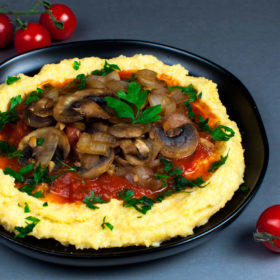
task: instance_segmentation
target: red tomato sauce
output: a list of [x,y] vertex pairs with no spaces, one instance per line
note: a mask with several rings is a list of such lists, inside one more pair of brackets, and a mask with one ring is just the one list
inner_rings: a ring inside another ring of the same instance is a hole
[[[103,199],[108,201],[112,198],[119,198],[119,193],[123,193],[124,189],[131,189],[134,193],[135,197],[138,198],[144,195],[153,198],[160,192],[167,189],[166,188],[156,191],[132,184],[129,180],[124,177],[114,175],[104,174],[95,179],[88,179],[82,178],[79,174],[72,172],[67,172],[55,179],[51,186],[38,186],[37,189],[43,188],[46,190],[44,199],[61,203],[67,203],[80,202],[93,191],[95,196],[99,196]],[[173,160],[174,165],[177,166],[183,170],[183,174],[187,179],[192,180],[201,176],[205,180],[210,176],[209,169],[213,162],[218,160],[219,155],[215,152],[209,150],[205,147],[199,144],[195,152],[189,157]],[[17,146],[21,139],[32,130],[25,125],[23,115],[24,109],[24,105],[18,105],[17,110],[19,115],[19,119],[17,123],[10,123],[4,126],[0,134],[0,140],[6,141],[11,145]],[[209,123],[210,127],[215,126],[219,119],[212,113],[207,105],[199,100],[192,103],[192,108],[195,114],[200,114],[205,118],[209,118]],[[71,153],[70,157],[66,162],[71,166],[75,160],[75,154],[76,144],[79,138],[80,130],[67,125],[64,130],[68,138],[71,148]],[[9,159],[6,157],[0,157],[0,168],[3,169],[8,166],[17,171],[22,167],[16,159]],[[132,75],[137,70],[119,71],[120,79],[130,79]],[[167,82],[168,86],[173,86],[179,83],[163,73],[159,78]],[[199,131],[200,137],[210,140],[209,134]],[[72,81],[67,79],[65,82],[58,84],[52,84],[52,86],[61,87]],[[17,187],[21,187],[23,184],[17,184]]]

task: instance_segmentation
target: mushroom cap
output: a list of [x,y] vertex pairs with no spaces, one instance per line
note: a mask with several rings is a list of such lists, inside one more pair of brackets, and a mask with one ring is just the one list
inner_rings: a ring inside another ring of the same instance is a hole
[[156,140],[161,146],[160,153],[164,156],[168,158],[172,158],[172,159],[185,157],[189,156],[194,153],[198,144],[199,140],[198,132],[192,123],[188,123],[181,127],[181,133],[174,137],[168,137],[165,133],[162,127],[157,126],[153,129],[152,133]]

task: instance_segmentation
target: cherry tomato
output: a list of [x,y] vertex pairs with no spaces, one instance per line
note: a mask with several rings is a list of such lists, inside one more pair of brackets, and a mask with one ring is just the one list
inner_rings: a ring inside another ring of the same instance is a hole
[[257,222],[257,223],[256,227],[257,231],[254,235],[255,240],[259,242],[261,242],[269,249],[274,252],[280,253],[280,205],[275,205],[266,209],[260,216]]
[[17,30],[15,34],[14,43],[16,49],[18,53],[22,53],[30,50],[35,49],[42,47],[49,46],[51,43],[51,39],[50,35],[44,26],[43,26],[39,24],[30,22],[31,23],[28,23],[27,27],[22,29]]
[[11,41],[13,36],[13,26],[8,16],[4,14],[0,14],[0,48],[1,48],[8,45]]
[[76,28],[77,22],[76,16],[75,15],[71,9],[67,6],[63,4],[52,4],[49,9],[56,20],[60,21],[64,23],[64,27],[62,29],[58,29],[53,22],[52,18],[51,17],[48,13],[45,13],[41,14],[40,19],[40,24],[41,24],[46,27],[49,32],[50,33],[52,38],[56,40],[63,40],[70,37],[74,32]]

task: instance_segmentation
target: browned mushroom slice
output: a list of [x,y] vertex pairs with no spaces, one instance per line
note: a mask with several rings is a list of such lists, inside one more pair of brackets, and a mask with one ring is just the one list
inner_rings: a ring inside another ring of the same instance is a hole
[[173,137],[168,137],[165,133],[162,127],[154,127],[152,132],[153,136],[158,143],[162,146],[160,153],[164,156],[168,158],[180,158],[184,157],[189,156],[195,151],[199,141],[199,137],[196,128],[191,124],[189,123],[179,128],[181,129],[181,133]]
[[[44,127],[46,128],[41,128],[33,131],[24,137],[20,142],[18,146],[18,149],[22,150],[25,156],[34,160],[37,164],[41,163],[42,166],[47,166],[53,158],[58,149],[61,151],[57,153],[64,159],[68,157],[70,150],[70,145],[67,137],[64,132],[56,128],[52,127]],[[37,139],[43,139],[42,145],[37,145]]]
[[[150,168],[142,166],[135,166],[131,171],[131,172],[132,173],[126,175],[126,178],[136,184],[144,188],[148,188],[154,190],[160,190],[163,186],[162,187],[162,182],[158,179],[155,178],[153,170]],[[131,174],[133,175],[131,176],[130,174]]]
[[108,156],[101,156],[85,154],[80,154],[81,163],[82,167],[80,171],[79,170],[80,173],[84,178],[93,179],[99,176],[107,171],[110,167],[114,159],[114,153],[113,149],[110,149]]
[[169,137],[173,137],[179,135],[182,131],[182,127],[186,124],[191,122],[190,120],[185,113],[178,113],[176,112],[168,115],[163,119],[162,126],[164,130],[166,135]]
[[70,123],[79,121],[85,119],[92,118],[96,118],[107,119],[110,117],[108,113],[103,110],[97,103],[102,103],[106,95],[109,95],[113,93],[108,93],[103,89],[86,89],[88,90],[77,91],[73,94],[69,95],[61,96],[58,101],[54,107],[53,114],[55,119],[60,122],[66,123]]
[[111,90],[115,93],[117,93],[119,90],[126,91],[128,87],[128,82],[124,81],[112,80],[108,80],[110,81],[107,81],[105,85],[107,86],[105,87]]
[[55,123],[55,119],[54,119],[52,114],[53,110],[54,102],[52,99],[48,98],[43,98],[39,100],[31,102],[25,109],[24,112],[24,120],[27,125],[31,127],[38,128],[45,127],[51,125]]
[[151,89],[158,89],[164,87],[166,87],[166,83],[163,81],[162,81],[157,78],[157,73],[151,70],[145,69],[137,71],[135,75],[136,75],[137,80],[143,87]]
[[119,81],[120,79],[119,75],[115,70],[107,75],[103,76],[95,75],[89,75],[86,79],[86,84],[91,88],[104,88],[106,87],[105,84],[106,83],[109,81]]
[[134,125],[126,123],[120,123],[114,125],[109,128],[108,132],[112,135],[119,138],[134,138],[139,137],[146,133],[150,130],[150,124],[134,124]]

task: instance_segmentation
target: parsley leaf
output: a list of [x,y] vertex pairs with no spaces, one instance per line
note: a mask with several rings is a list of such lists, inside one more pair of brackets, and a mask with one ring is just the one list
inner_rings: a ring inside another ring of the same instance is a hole
[[78,70],[79,70],[81,63],[80,61],[74,61],[73,65],[73,69],[77,71]]
[[113,64],[109,64],[106,59],[104,66],[103,65],[103,69],[99,70],[96,70],[92,71],[92,74],[95,75],[105,76],[110,73],[114,71],[115,70],[120,70],[118,71],[122,70],[117,66],[119,65]]
[[228,157],[229,153],[229,151],[225,157],[224,158],[221,154],[220,160],[218,161],[213,162],[213,163],[209,169],[207,170],[210,172],[212,172],[219,168],[220,166],[224,165]]
[[136,115],[137,117],[141,108],[144,104],[147,98],[147,94],[148,92],[147,90],[141,91],[141,85],[135,82],[131,82],[128,86],[127,93],[121,90],[117,92],[118,97],[126,101],[135,105],[137,109],[137,113]]
[[31,223],[26,222],[26,226],[24,227],[20,227],[16,226],[15,229],[16,230],[19,232],[15,237],[18,238],[24,238],[26,237],[28,233],[32,232],[34,228],[40,221],[38,218],[30,216],[24,219],[31,222]]
[[15,145],[10,145],[5,141],[0,141],[0,155],[3,156],[7,156],[9,159],[12,158],[18,157],[19,158],[23,157],[23,154],[21,150],[17,150]]
[[126,189],[125,189],[123,193],[119,193],[119,197],[123,199],[124,200],[123,205],[125,207],[132,207],[136,209],[139,212],[143,214],[145,214],[150,210],[153,205],[155,201],[152,199],[146,196],[142,196],[141,198],[137,199],[138,198],[133,198],[134,193],[132,190]]
[[80,74],[78,75],[77,75],[73,82],[76,86],[77,88],[81,90],[84,89],[85,89],[86,85],[86,79],[85,74]]
[[137,119],[132,122],[132,124],[139,123],[149,123],[154,122],[160,119],[161,117],[162,116],[158,115],[161,111],[161,105],[155,105],[157,106],[150,107],[144,110],[141,115]]
[[221,125],[216,126],[214,129],[211,129],[208,123],[209,119],[205,119],[200,115],[196,115],[193,111],[191,105],[187,100],[185,104],[188,110],[188,117],[199,126],[201,130],[205,132],[210,134],[212,139],[216,141],[227,141],[232,137],[236,134],[235,133],[234,130],[229,127]]
[[44,202],[43,205],[43,207],[47,207],[48,206],[48,202]]
[[57,178],[57,176],[49,176],[48,169],[47,167],[42,167],[40,163],[35,169],[33,173],[33,178],[31,180],[31,184],[36,185],[43,182],[47,183],[51,183],[53,180]]
[[124,102],[118,99],[111,97],[105,97],[105,100],[108,106],[114,109],[118,117],[123,118],[129,118],[132,120],[132,124],[139,123],[148,123],[156,121],[160,119],[160,115],[158,115],[161,111],[161,105],[154,106],[146,109],[140,114],[140,110],[146,101],[148,91],[141,91],[141,85],[134,82],[129,83],[127,93],[119,90],[117,94],[119,98],[124,100],[134,105],[137,111],[135,116],[134,111],[131,106]]
[[112,231],[114,228],[114,226],[108,222],[106,222],[106,216],[104,216],[103,221],[101,225],[102,229],[106,229],[104,228],[106,227]]
[[10,85],[19,80],[21,77],[15,76],[8,76],[8,78],[6,80],[6,84],[9,85]]
[[8,111],[4,112],[0,112],[0,131],[2,130],[3,126],[7,123],[12,122],[16,122],[18,119],[18,115],[16,111],[14,109],[16,106],[22,103],[22,100],[20,95],[17,96],[12,98],[11,99],[10,109]]
[[30,209],[27,203],[25,201],[24,213],[29,213],[30,211]]
[[37,88],[36,91],[33,91],[27,96],[25,101],[24,102],[25,105],[29,105],[31,102],[39,100],[41,95],[44,90],[43,89]]
[[134,113],[132,108],[126,103],[122,101],[112,97],[107,96],[104,98],[108,106],[114,109],[118,117],[123,118],[129,118],[134,119]]
[[103,200],[99,194],[99,196],[95,196],[93,191],[92,189],[89,196],[85,196],[84,200],[83,198],[83,203],[85,203],[88,208],[95,210],[95,209],[99,209],[99,207],[98,207],[93,204],[100,203],[107,203],[108,201]]
[[191,85],[185,87],[177,86],[169,87],[168,85],[168,89],[171,90],[176,88],[181,90],[183,94],[185,94],[189,95],[189,102],[194,102],[197,97],[197,92],[195,88],[194,88],[192,84],[189,84]]

